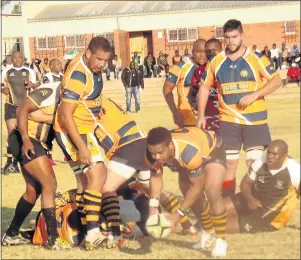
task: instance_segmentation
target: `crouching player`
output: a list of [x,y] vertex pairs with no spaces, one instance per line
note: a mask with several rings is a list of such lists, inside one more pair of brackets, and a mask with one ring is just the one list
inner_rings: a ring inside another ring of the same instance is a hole
[[250,233],[275,231],[285,226],[291,218],[293,210],[299,205],[300,183],[300,164],[293,159],[288,157],[288,146],[283,140],[275,140],[270,143],[265,156],[254,161],[241,183],[240,193],[231,196],[224,199],[228,214],[228,232],[235,233],[241,232],[246,233]]
[[[162,127],[152,129],[148,134],[147,139],[147,147],[145,161],[153,173],[150,179],[150,193],[151,197],[150,204],[150,214],[154,214],[158,213],[159,197],[163,187],[163,166],[167,166],[172,170],[189,176],[190,185],[184,197],[184,200],[179,209],[171,215],[172,228],[176,224],[183,215],[183,211],[190,207],[199,198],[202,203],[202,210],[200,213],[200,218],[203,225],[200,242],[195,246],[203,249],[209,246],[212,239],[216,234],[216,242],[212,252],[212,256],[226,256],[227,250],[227,244],[225,239],[227,216],[222,197],[221,192],[225,170],[225,151],[221,139],[216,137],[215,133],[201,130],[196,127],[187,127],[170,131]],[[205,192],[208,199],[208,201],[205,200]]]
[[[46,246],[50,249],[56,250],[67,249],[71,248],[71,244],[62,239],[58,234],[55,213],[55,202],[56,178],[45,151],[49,131],[52,126],[57,105],[59,98],[59,89],[60,84],[54,83],[42,85],[30,93],[23,104],[19,107],[17,113],[18,129],[14,129],[8,138],[10,146],[13,148],[13,155],[19,162],[21,166],[21,170],[26,184],[26,190],[18,202],[13,219],[2,240],[2,245],[17,245],[30,243],[30,241],[21,236],[19,231],[22,224],[31,211],[40,195],[41,195],[41,205],[47,228],[48,242]],[[28,118],[29,114],[38,110],[42,111],[46,117],[45,123],[38,123]]]

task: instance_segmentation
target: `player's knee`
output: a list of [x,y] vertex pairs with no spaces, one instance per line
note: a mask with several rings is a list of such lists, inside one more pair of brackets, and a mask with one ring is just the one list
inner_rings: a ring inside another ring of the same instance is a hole
[[33,204],[35,204],[36,201],[39,197],[41,193],[41,185],[36,187],[35,186],[27,185],[25,195],[27,201]]
[[42,193],[47,193],[47,194],[51,193],[51,194],[56,192],[57,187],[57,183],[56,178],[48,178],[47,181],[46,180],[42,186]]

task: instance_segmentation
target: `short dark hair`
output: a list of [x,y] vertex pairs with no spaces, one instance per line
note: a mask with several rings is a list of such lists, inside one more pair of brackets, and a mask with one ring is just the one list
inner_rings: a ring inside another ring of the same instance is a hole
[[44,58],[44,62],[46,60],[50,60],[48,58]]
[[238,20],[234,19],[232,19],[228,20],[224,25],[223,28],[223,32],[225,33],[229,31],[237,30],[241,33],[243,33],[242,23]]
[[216,44],[221,51],[222,49],[222,45],[221,41],[215,38],[214,38],[207,40],[205,44],[205,48],[208,44],[212,44],[210,43],[215,44]]
[[89,43],[88,48],[92,53],[94,53],[99,50],[102,51],[106,52],[110,52],[111,51],[111,47],[109,41],[103,37],[97,36],[98,37],[93,37]]
[[147,136],[147,144],[152,145],[156,145],[161,144],[163,143],[168,144],[172,141],[172,137],[170,131],[167,129],[163,127],[157,127],[150,130]]

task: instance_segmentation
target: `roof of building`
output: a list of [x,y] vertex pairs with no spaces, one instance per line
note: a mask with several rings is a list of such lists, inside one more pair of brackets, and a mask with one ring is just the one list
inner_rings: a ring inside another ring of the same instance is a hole
[[37,21],[58,20],[92,18],[90,17],[116,16],[120,16],[138,14],[164,13],[168,12],[193,11],[199,10],[218,9],[241,8],[282,4],[296,3],[298,1],[291,1],[287,2],[279,1],[163,1],[123,1],[115,2],[95,2],[86,3],[82,2],[64,5],[54,5],[48,6],[40,12],[34,17],[29,20],[33,22]]

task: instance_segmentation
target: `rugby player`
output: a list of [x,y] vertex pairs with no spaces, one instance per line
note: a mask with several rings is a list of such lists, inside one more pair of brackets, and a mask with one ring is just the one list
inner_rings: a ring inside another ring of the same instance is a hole
[[[29,68],[23,66],[24,57],[18,50],[12,54],[12,64],[14,65],[7,70],[2,72],[2,78],[1,91],[6,97],[6,101],[4,107],[4,116],[6,124],[8,135],[16,128],[17,124],[17,120],[16,111],[18,107],[23,103],[27,95],[31,89],[35,88],[41,84],[36,81],[36,76],[33,70]],[[12,157],[11,148],[7,144],[7,160],[6,164],[2,170],[1,168],[1,173],[6,175],[10,173],[19,173],[18,165],[16,160]]]
[[[198,114],[197,127],[205,127],[205,110],[211,86],[216,82],[218,90],[218,94],[220,118],[220,135],[224,141],[227,157],[227,162],[225,182],[224,188],[227,188],[229,194],[235,193],[235,178],[241,145],[246,153],[246,160],[247,166],[250,166],[255,159],[260,157],[263,151],[271,140],[269,129],[267,122],[267,110],[264,99],[265,96],[273,92],[280,87],[282,83],[281,79],[271,63],[266,57],[258,53],[252,53],[249,48],[243,46],[243,30],[241,22],[237,20],[228,20],[223,27],[225,40],[226,50],[221,52],[212,59],[206,72],[206,76],[202,81],[198,96]],[[264,85],[263,81],[264,77],[267,81]],[[227,195],[226,190],[223,194]]]
[[[31,92],[17,111],[18,129],[14,129],[9,136],[8,142],[12,149],[12,154],[20,163],[22,172],[26,185],[26,190],[18,202],[13,219],[2,240],[2,245],[17,245],[30,243],[31,241],[21,236],[19,232],[22,224],[33,208],[40,195],[41,195],[41,204],[42,212],[45,218],[48,238],[47,248],[54,250],[69,249],[72,245],[58,236],[55,211],[55,203],[56,179],[52,168],[48,162],[48,158],[45,151],[48,148],[46,143],[59,99],[59,94],[60,82],[56,83],[43,84],[35,90]],[[42,111],[49,118],[43,123],[39,123],[29,119],[29,114],[38,110]]]
[[246,233],[269,232],[278,230],[286,225],[289,221],[295,208],[299,206],[300,186],[300,164],[296,161],[288,156],[288,145],[282,140],[274,140],[268,146],[266,156],[256,159],[251,166],[241,183],[240,193],[231,196],[224,199],[228,215],[228,232],[235,233],[239,232]]
[[[221,139],[213,132],[200,129],[196,127],[186,127],[170,131],[162,127],[157,127],[149,131],[147,138],[147,146],[145,162],[152,171],[150,182],[150,214],[154,214],[158,213],[159,197],[162,191],[163,185],[163,166],[167,166],[173,171],[183,174],[187,174],[190,182],[190,186],[185,194],[183,202],[178,210],[171,215],[172,229],[183,215],[183,211],[192,206],[195,201],[200,197],[202,209],[200,213],[200,217],[203,227],[200,240],[198,247],[203,249],[209,246],[216,234],[216,242],[212,251],[212,257],[226,256],[227,252],[227,243],[225,239],[227,216],[221,192],[225,171],[225,151]],[[205,200],[205,193],[208,200]]]
[[71,167],[76,175],[77,183],[77,209],[82,220],[86,222],[86,227],[87,233],[85,239],[85,246],[86,250],[92,250],[100,246],[106,237],[99,231],[99,219],[102,201],[102,190],[106,177],[106,168],[104,164],[103,159],[94,131],[96,127],[96,120],[101,108],[101,94],[103,87],[102,70],[110,56],[110,44],[104,37],[94,37],[90,42],[85,52],[75,57],[69,65],[62,82],[61,97],[61,102],[57,110],[54,127],[56,140],[67,158]]
[[[95,131],[99,144],[104,150],[106,156],[109,160],[107,164],[107,178],[103,188],[103,192],[104,196],[102,213],[106,218],[109,226],[114,236],[115,241],[120,240],[120,228],[119,207],[118,198],[115,191],[125,182],[135,175],[148,193],[149,187],[150,170],[144,165],[144,155],[146,148],[146,136],[134,119],[129,114],[124,114],[122,109],[113,101],[102,95],[102,112],[97,121],[97,127]],[[176,198],[170,194],[163,199],[165,207],[172,211],[176,206]],[[188,220],[186,215],[181,221],[186,229],[192,231],[191,225]],[[110,247],[114,247],[114,241],[108,241]]]

